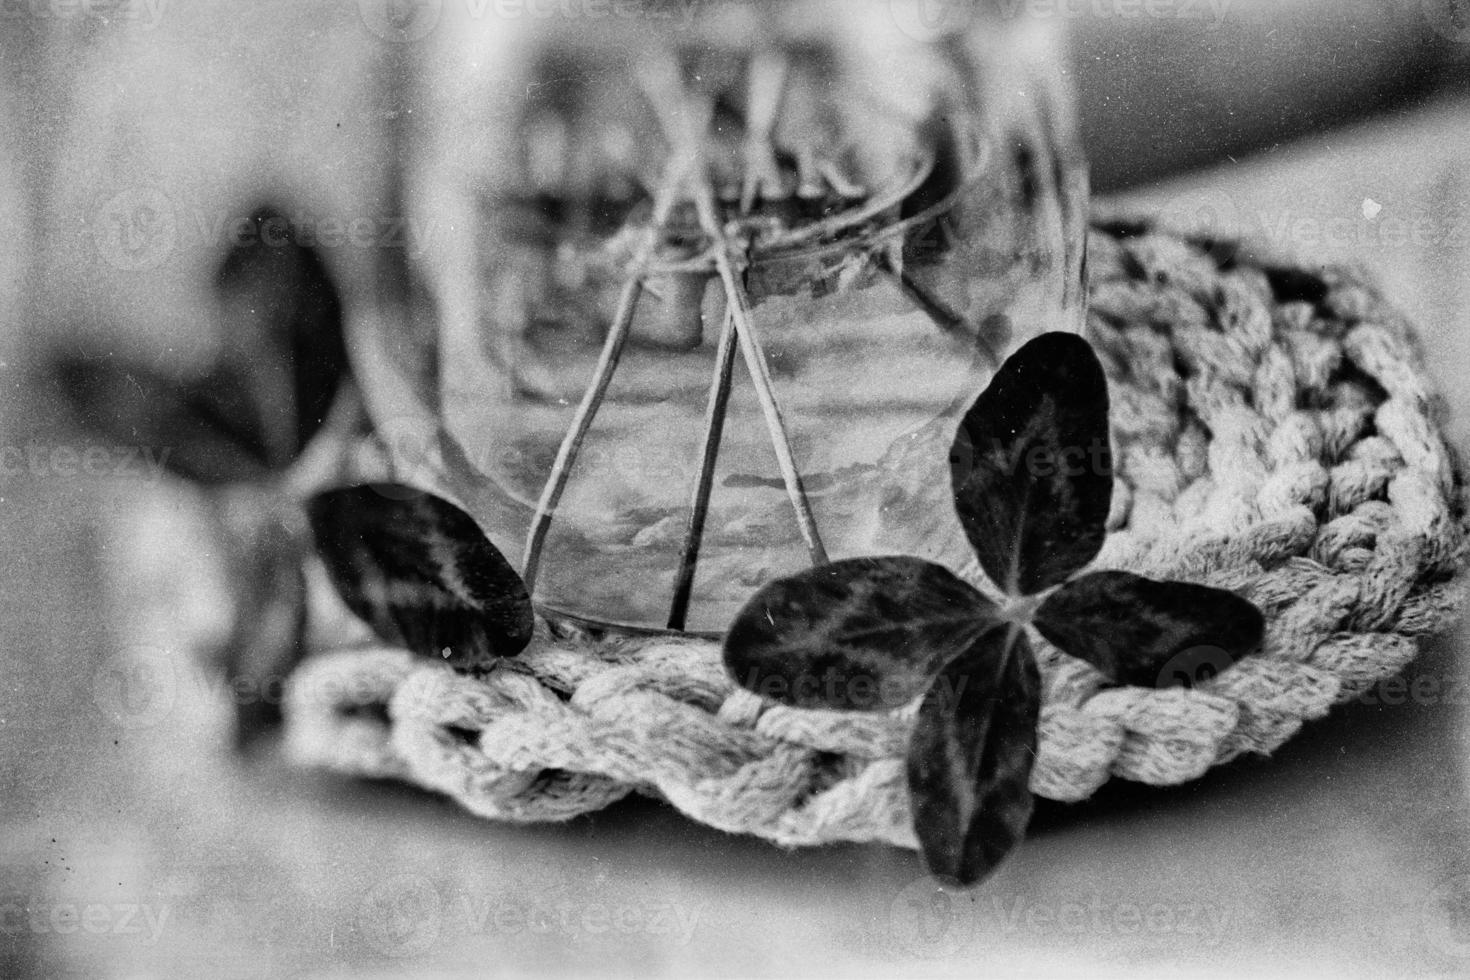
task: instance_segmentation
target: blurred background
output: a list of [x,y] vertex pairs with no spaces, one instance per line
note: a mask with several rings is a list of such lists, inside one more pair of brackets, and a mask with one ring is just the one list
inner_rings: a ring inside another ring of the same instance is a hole
[[[632,803],[562,828],[488,826],[422,794],[243,765],[226,753],[217,704],[184,690],[164,721],[131,727],[96,709],[95,673],[118,643],[150,629],[105,603],[109,568],[150,566],[116,527],[143,499],[188,513],[188,495],[138,471],[78,475],[53,466],[0,476],[0,668],[0,977],[515,975],[543,971],[721,975],[1050,975],[1069,972],[1462,975],[1470,972],[1466,696],[1356,704],[1311,727],[1270,761],[1246,760],[1175,792],[1114,791],[1079,812],[1055,813],[952,930],[901,926],[905,896],[918,878],[911,854],[845,846],[794,854],[702,829],[650,803]],[[50,391],[27,380],[42,351],[80,342],[187,370],[207,363],[219,341],[208,286],[219,258],[219,220],[265,195],[340,223],[393,215],[403,91],[417,45],[385,37],[383,3],[189,0],[5,0],[0,3],[0,200],[0,445],[44,453],[75,442]],[[1179,222],[1264,236],[1311,262],[1359,264],[1419,321],[1462,448],[1470,427],[1470,13],[1464,0],[1023,0],[1064,29],[1095,192]],[[1012,913],[1088,900],[1196,910],[1218,926],[1130,933],[1100,925],[1062,930]],[[378,297],[372,255],[342,247],[324,253],[348,314]],[[642,927],[591,936],[557,929],[555,910],[568,902],[631,911]],[[1466,636],[1434,643],[1413,670],[1464,692]],[[108,251],[140,214],[143,250]],[[651,929],[656,915],[685,910],[688,928]],[[224,589],[202,553],[197,575],[219,594]],[[207,602],[181,616],[212,622]],[[385,940],[379,910],[399,916]]]

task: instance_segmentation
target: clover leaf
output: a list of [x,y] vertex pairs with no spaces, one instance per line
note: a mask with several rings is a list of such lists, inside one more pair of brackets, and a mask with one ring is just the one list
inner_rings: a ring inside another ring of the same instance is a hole
[[325,424],[349,379],[340,299],[325,265],[314,251],[293,242],[271,245],[266,230],[284,218],[266,207],[253,214],[255,237],[224,255],[214,279],[215,320],[212,335],[218,338],[218,353],[207,370],[197,374],[171,374],[146,361],[97,351],[65,352],[47,367],[81,424],[124,445],[144,445],[165,450],[165,466],[178,477],[207,487],[264,482],[288,468]]
[[921,694],[956,651],[966,647],[997,621],[997,606],[945,568],[921,559],[894,557],[853,559],[832,563],[768,584],[744,608],[729,628],[724,643],[725,666],[743,686],[775,701],[794,707],[873,711],[896,709]]
[[420,655],[444,660],[461,669],[485,666],[498,657],[518,654],[530,641],[534,625],[533,609],[524,581],[466,513],[443,499],[393,484],[369,484],[321,492],[308,503],[308,513],[319,553],[334,584],[349,608],[370,624],[379,635]]
[[1023,839],[1032,809],[1029,778],[1037,747],[1037,726],[1041,703],[1041,677],[1024,632],[1018,624],[1006,624],[991,630],[949,663],[924,697],[907,760],[914,825],[932,872],[968,884],[996,865]]
[[1113,488],[1107,380],[1090,344],[1073,334],[1046,333],[1024,345],[1005,362],[960,422],[950,459],[956,513],[981,567],[1007,599],[1000,606],[938,565],[913,557],[876,557],[840,561],[767,584],[741,610],[724,639],[724,665],[737,683],[772,700],[798,707],[869,711],[896,709],[922,696],[908,752],[908,779],[915,832],[931,873],[969,885],[987,876],[1022,839],[1033,808],[1029,782],[1035,757],[1042,693],[1039,670],[1025,627],[1029,624],[1061,651],[1090,663],[1118,684],[1156,684],[1167,660],[1188,647],[1209,643],[1236,660],[1261,645],[1264,617],[1250,602],[1230,593],[1189,583],[1154,581],[1120,571],[1082,572],[1102,550]]
[[448,646],[455,666],[482,662],[487,655],[514,654],[529,641],[533,614],[521,580],[465,513],[432,495],[383,483],[328,490],[345,476],[351,447],[363,429],[344,342],[341,299],[319,254],[300,244],[279,212],[262,207],[252,217],[255,234],[223,255],[214,280],[219,353],[205,371],[190,375],[97,351],[68,351],[52,358],[48,373],[81,424],[121,444],[156,448],[171,473],[206,490],[236,604],[228,638],[211,656],[236,697],[235,740],[244,748],[280,722],[279,684],[306,654],[307,592],[304,566],[316,548],[348,606],[386,638],[438,659]]
[[987,576],[1010,596],[1032,595],[1061,582],[1094,559],[1102,546],[1113,490],[1112,463],[1108,429],[1109,395],[1101,366],[1086,341],[1070,333],[1045,334],[1022,347],[1010,358],[968,411],[958,431],[951,459],[955,503],[961,524]]
[[222,555],[236,604],[227,640],[209,656],[236,692],[235,738],[243,748],[280,720],[279,705],[272,697],[282,679],[305,654],[306,587],[301,566],[304,524],[288,496],[293,474],[313,443],[335,437],[330,420],[352,399],[340,297],[320,256],[288,234],[278,240],[273,231],[290,229],[279,212],[265,206],[252,214],[253,235],[223,255],[213,281],[215,357],[202,373],[169,372],[155,363],[95,350],[71,350],[54,356],[46,368],[78,423],[121,445],[155,448],[169,473],[204,488],[221,537]]

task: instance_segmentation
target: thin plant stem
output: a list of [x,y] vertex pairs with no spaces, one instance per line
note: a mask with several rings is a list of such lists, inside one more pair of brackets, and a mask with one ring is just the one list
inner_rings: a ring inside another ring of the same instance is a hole
[[741,349],[764,416],[785,486],[795,512],[799,528],[814,566],[826,565],[828,560],[795,459],[777,400],[764,353],[755,331],[748,296],[736,273],[731,257],[732,246],[719,220],[713,191],[706,177],[698,181],[696,204],[701,224],[715,244],[713,256],[727,295],[729,314],[733,317]]
[[699,472],[693,493],[689,520],[668,623],[669,630],[685,630],[696,569],[708,512],[714,477],[731,391],[737,342],[734,316],[731,308],[727,311],[717,350],[715,371],[706,417]]
[[677,189],[684,179],[685,167],[673,167],[657,202],[646,239],[634,261],[631,273],[621,292],[615,317],[610,327],[591,383],[584,394],[558,452],[538,503],[525,547],[522,575],[529,593],[533,594],[547,534],[586,436],[600,408],[625,348],[652,256],[657,246],[659,233],[666,223],[677,199]]
[[905,295],[925,312],[936,325],[947,331],[955,330],[964,326],[965,320],[946,303],[937,297],[905,271],[897,269],[888,256],[879,254],[876,263],[878,268],[895,280]]
[[[546,537],[583,443],[601,405],[622,356],[651,263],[669,219],[692,173],[703,164],[699,143],[708,120],[702,125],[692,114],[696,108],[690,105],[686,116],[663,119],[674,150],[655,201],[654,209],[619,299],[616,315],[607,335],[591,384],[584,394],[561,445],[538,503],[528,535],[522,563],[522,576],[528,591],[533,597]],[[677,65],[667,56],[644,66],[643,79],[655,104],[671,105],[667,97],[678,90]]]
[[558,452],[538,503],[524,553],[522,575],[528,591],[533,594],[545,541],[555,511],[559,504],[584,441],[604,398],[624,349],[642,289],[642,271],[624,284],[615,318],[609,331],[596,368],[593,381],[584,394]]

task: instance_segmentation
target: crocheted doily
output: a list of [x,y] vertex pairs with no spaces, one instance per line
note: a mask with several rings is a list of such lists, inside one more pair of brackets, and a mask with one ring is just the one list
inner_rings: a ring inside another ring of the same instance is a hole
[[[1111,378],[1118,484],[1110,538],[1094,565],[1238,590],[1265,611],[1269,624],[1265,650],[1187,688],[1109,687],[1095,670],[1034,638],[1046,684],[1032,789],[1053,801],[1079,801],[1113,777],[1153,784],[1179,784],[1245,752],[1270,753],[1310,720],[1403,668],[1416,654],[1416,638],[1443,627],[1459,603],[1457,581],[1467,535],[1460,476],[1442,439],[1410,324],[1354,273],[1274,264],[1217,242],[1192,242],[1134,222],[1099,225],[1090,238],[1090,336]],[[661,797],[703,824],[792,844],[876,839],[914,848],[904,761],[911,718],[789,709],[759,700],[727,679],[716,642],[689,638],[600,639],[541,623],[531,648],[480,680],[371,642],[349,629],[298,669],[287,690],[285,751],[296,762],[367,776],[398,778],[447,794],[479,816],[515,821],[559,821],[598,809],[634,791]]]

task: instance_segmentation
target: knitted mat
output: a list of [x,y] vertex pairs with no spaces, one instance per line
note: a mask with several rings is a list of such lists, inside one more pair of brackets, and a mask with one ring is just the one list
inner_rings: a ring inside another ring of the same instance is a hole
[[[1090,239],[1090,336],[1111,378],[1118,483],[1109,541],[1095,565],[1238,590],[1265,611],[1269,624],[1265,650],[1187,688],[1109,687],[1094,669],[1033,638],[1046,684],[1033,792],[1056,801],[1082,801],[1112,777],[1158,785],[1183,783],[1244,752],[1271,753],[1308,721],[1399,671],[1416,655],[1416,638],[1444,627],[1457,608],[1468,532],[1461,480],[1443,440],[1409,323],[1350,271],[1275,264],[1223,243],[1187,240],[1138,223],[1118,222],[1095,227]],[[913,848],[904,756],[913,711],[874,716],[791,709],[763,702],[726,678],[716,642],[689,638],[606,639],[541,623],[528,651],[479,680],[372,642],[348,627],[293,675],[287,692],[285,751],[296,762],[365,776],[401,779],[447,794],[477,815],[509,821],[556,821],[597,810],[634,791],[663,798],[699,822],[792,845],[877,840]]]

